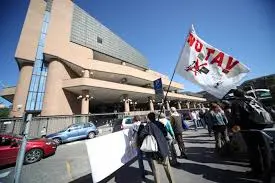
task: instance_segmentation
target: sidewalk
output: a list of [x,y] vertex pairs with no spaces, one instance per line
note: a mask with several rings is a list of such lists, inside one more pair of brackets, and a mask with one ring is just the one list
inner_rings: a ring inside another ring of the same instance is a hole
[[[248,166],[248,161],[244,158],[239,158],[235,157],[229,158],[222,158],[214,153],[214,148],[215,144],[214,137],[209,137],[207,131],[203,129],[199,129],[198,131],[188,131],[184,132],[184,139],[187,150],[188,160],[182,159],[178,159],[180,165],[176,167],[172,167],[173,174],[176,182],[179,183],[211,183],[215,182],[224,183],[238,183],[261,182],[245,178],[245,172],[251,169]],[[129,166],[126,166],[117,171],[112,179],[106,182],[130,183],[134,183],[147,182],[152,183],[154,179],[148,164],[145,160],[144,162],[145,168],[149,174],[146,178],[145,182],[140,179],[138,165],[137,161]],[[161,177],[162,183],[168,182],[164,170],[162,170]]]

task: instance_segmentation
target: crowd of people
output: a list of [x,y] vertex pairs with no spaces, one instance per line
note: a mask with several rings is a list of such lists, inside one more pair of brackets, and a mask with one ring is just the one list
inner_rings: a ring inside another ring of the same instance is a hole
[[[253,98],[245,96],[244,92],[240,90],[236,90],[234,93],[235,99],[233,102],[224,101],[220,104],[216,103],[212,103],[209,108],[205,108],[200,110],[190,112],[190,117],[194,124],[194,129],[197,130],[198,126],[207,127],[210,137],[214,131],[214,135],[216,144],[216,152],[220,153],[223,149],[226,153],[230,153],[230,143],[229,132],[239,133],[241,129],[242,136],[246,144],[252,171],[248,172],[247,175],[259,176],[263,175],[266,169],[270,167],[271,157],[267,142],[260,133],[262,129],[272,126],[272,119],[267,116],[260,118],[256,113],[268,115],[263,106]],[[170,183],[174,182],[173,176],[170,165],[177,165],[177,158],[188,158],[186,152],[182,134],[184,130],[183,127],[184,122],[183,121],[182,115],[177,112],[176,108],[172,107],[171,108],[169,119],[164,113],[156,114],[152,112],[147,115],[147,120],[142,122],[139,116],[133,117],[134,125],[133,129],[138,153],[138,161],[141,172],[141,175],[144,179],[147,173],[144,169],[143,159],[146,155],[156,183],[160,182],[159,168],[159,164],[163,166]],[[178,149],[174,148],[176,143],[178,145]],[[262,109],[262,113],[258,111]],[[177,151],[179,152],[177,156]]]

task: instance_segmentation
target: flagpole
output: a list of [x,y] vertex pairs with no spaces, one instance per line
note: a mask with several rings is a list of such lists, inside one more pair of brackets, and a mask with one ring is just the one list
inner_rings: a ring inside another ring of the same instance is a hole
[[[169,83],[168,88],[166,93],[162,104],[161,107],[158,117],[158,121],[159,121],[160,115],[161,114],[163,110],[163,106],[164,106],[167,99],[167,96],[172,82],[177,68],[179,62],[182,54],[183,52],[183,50],[185,46],[186,42],[190,32],[192,31],[188,31],[188,34],[186,38],[185,37],[185,41],[182,48],[177,62],[175,67],[171,78]],[[194,31],[194,29],[192,24],[192,28]],[[165,110],[164,111],[165,113]]]

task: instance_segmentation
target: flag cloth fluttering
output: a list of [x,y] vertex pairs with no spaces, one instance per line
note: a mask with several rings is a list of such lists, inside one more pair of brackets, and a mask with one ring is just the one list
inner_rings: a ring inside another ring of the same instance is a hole
[[238,84],[249,71],[249,69],[239,61],[232,57],[208,44],[200,38],[198,36],[192,26],[185,44],[180,56],[176,69],[176,73],[180,75],[186,79],[200,86],[201,88],[210,93],[218,98],[222,98],[226,94],[232,89],[236,88]]

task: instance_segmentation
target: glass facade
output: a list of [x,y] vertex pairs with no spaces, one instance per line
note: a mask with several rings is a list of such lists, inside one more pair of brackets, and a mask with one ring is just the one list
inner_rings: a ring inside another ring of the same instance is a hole
[[45,91],[45,86],[47,74],[47,69],[48,71],[47,65],[44,61],[43,53],[48,24],[49,24],[50,17],[50,13],[52,2],[52,0],[48,0],[47,2],[46,9],[44,15],[42,27],[36,54],[33,71],[32,74],[31,83],[29,89],[26,106],[26,110],[28,110],[41,111],[42,109],[43,100]]
[[92,49],[105,54],[119,59],[124,61],[144,68],[148,68],[148,63],[145,57],[115,34],[83,10],[76,5],[74,5],[73,17],[72,21],[71,34],[70,41]]

